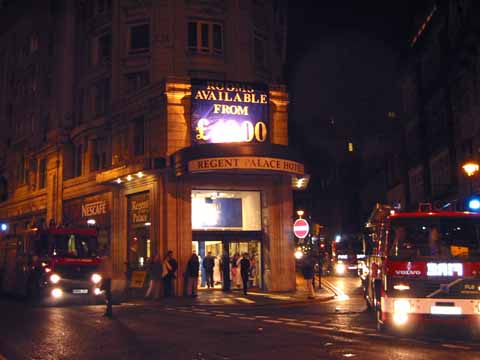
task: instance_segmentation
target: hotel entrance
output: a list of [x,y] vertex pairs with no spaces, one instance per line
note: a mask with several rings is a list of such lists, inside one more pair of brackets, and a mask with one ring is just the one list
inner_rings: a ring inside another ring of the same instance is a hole
[[[243,254],[247,254],[250,261],[249,288],[262,288],[262,243],[261,218],[261,191],[237,191],[217,189],[213,190],[192,190],[192,250],[200,257],[199,289],[222,289],[227,266],[230,279],[231,289],[240,289],[242,285],[240,270],[240,264]],[[213,264],[213,287],[208,280],[208,276],[212,275],[209,271]]]
[[200,260],[199,289],[209,289],[207,278],[208,274],[204,262],[207,256],[213,258],[213,289],[222,289],[224,278],[224,266],[228,266],[228,271],[230,278],[231,289],[242,289],[242,282],[240,272],[240,261],[244,253],[248,254],[248,258],[250,262],[249,283],[249,288],[262,288],[262,265],[261,240],[243,240],[243,236],[239,236],[240,239],[234,240],[235,236],[229,235],[227,238],[215,240],[202,240],[206,234],[194,234],[194,240],[192,244],[192,251],[198,255]]

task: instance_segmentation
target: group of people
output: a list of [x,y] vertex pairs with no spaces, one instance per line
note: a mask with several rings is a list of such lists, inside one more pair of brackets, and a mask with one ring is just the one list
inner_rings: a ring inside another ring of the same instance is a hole
[[160,290],[163,282],[164,296],[168,297],[173,295],[173,281],[176,277],[176,275],[178,264],[176,260],[173,256],[173,251],[168,251],[162,262],[160,255],[156,255],[147,265],[147,270],[149,277],[149,285],[144,298],[150,298],[153,294],[153,299],[160,299]]
[[[240,287],[240,281],[242,285],[244,294],[247,294],[249,280],[256,266],[253,259],[250,259],[248,253],[245,253],[241,256],[237,253],[230,259],[227,253],[223,257],[221,262],[215,261],[216,259],[209,251],[203,261],[203,267],[205,271],[207,287],[209,288],[213,288],[215,284],[214,278],[215,266],[219,266],[222,276],[223,290],[230,291],[230,284],[232,280],[235,286]],[[186,292],[188,296],[196,297],[197,295],[198,281],[200,269],[200,260],[198,255],[194,252],[191,256],[187,264],[186,275],[186,281],[187,285]]]

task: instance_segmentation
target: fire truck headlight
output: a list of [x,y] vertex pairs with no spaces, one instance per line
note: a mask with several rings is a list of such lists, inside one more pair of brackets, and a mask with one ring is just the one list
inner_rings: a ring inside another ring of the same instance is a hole
[[410,311],[410,302],[404,299],[394,300],[394,313],[393,318],[394,322],[398,325],[402,325],[406,323],[408,320],[408,314]]
[[93,275],[92,273],[91,279],[94,284],[98,284],[102,279],[102,276],[96,273],[94,273]]
[[62,297],[63,293],[63,291],[59,288],[54,288],[51,292],[52,297],[56,299],[58,299]]
[[407,284],[395,284],[393,287],[395,290],[402,291],[410,290],[410,286]]
[[340,262],[336,264],[335,269],[336,273],[340,275],[344,274],[346,271],[346,265]]
[[60,276],[56,274],[52,274],[49,279],[51,283],[56,284],[60,281]]

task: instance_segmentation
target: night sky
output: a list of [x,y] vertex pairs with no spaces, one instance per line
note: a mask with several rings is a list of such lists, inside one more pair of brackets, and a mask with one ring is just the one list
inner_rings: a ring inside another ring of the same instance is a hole
[[[413,0],[379,1],[338,0],[334,1],[290,1],[289,22],[287,79],[290,95],[290,124],[291,144],[301,152],[306,162],[307,170],[312,176],[309,192],[313,198],[310,206],[331,207],[331,202],[338,200],[339,194],[334,191],[323,193],[320,189],[321,182],[332,177],[336,167],[345,160],[347,142],[354,142],[355,152],[361,151],[363,144],[383,131],[388,112],[393,111],[401,117],[401,104],[399,81],[403,60],[409,48],[409,42],[414,32],[414,17],[429,1]],[[359,195],[342,190],[342,196],[347,197],[347,201],[354,201]],[[360,223],[365,219],[355,219]]]

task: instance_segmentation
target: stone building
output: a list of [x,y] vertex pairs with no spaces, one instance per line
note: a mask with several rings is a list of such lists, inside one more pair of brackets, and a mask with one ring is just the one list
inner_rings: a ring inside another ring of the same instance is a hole
[[288,95],[282,81],[285,56],[286,6],[283,0],[51,0],[46,1],[8,1],[4,3],[0,44],[0,115],[2,130],[0,219],[8,225],[8,232],[54,221],[65,226],[87,226],[87,221],[99,228],[99,241],[108,247],[114,263],[116,283],[122,288],[127,271],[142,270],[149,257],[171,250],[179,261],[179,275],[176,282],[177,293],[181,293],[185,263],[194,249],[202,257],[209,251],[216,255],[247,252],[254,258],[257,271],[252,280],[254,286],[274,291],[295,289],[292,224],[292,187],[302,188],[303,164],[288,148],[287,115]]
[[[386,170],[387,183],[389,190],[387,196],[388,202],[398,201],[406,208],[417,209],[420,202],[427,202],[438,208],[449,204],[460,210],[465,208],[465,200],[471,193],[469,180],[460,166],[467,160],[473,157],[478,159],[480,148],[479,136],[480,124],[478,117],[479,108],[480,54],[479,28],[477,20],[480,11],[480,7],[477,1],[461,0],[463,1],[426,1],[423,10],[418,13],[415,32],[410,40],[410,47],[401,83],[403,106],[403,110],[398,119],[404,130],[403,137],[397,132],[391,144]],[[472,192],[478,191],[480,184],[478,176],[472,179]]]

